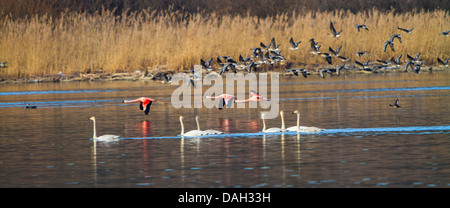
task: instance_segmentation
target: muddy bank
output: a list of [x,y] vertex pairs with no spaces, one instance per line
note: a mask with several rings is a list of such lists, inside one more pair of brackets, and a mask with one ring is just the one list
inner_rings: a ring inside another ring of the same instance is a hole
[[[93,81],[142,81],[148,80],[159,81],[165,83],[170,82],[167,78],[178,72],[170,70],[160,70],[158,71],[144,71],[146,72],[137,71],[133,73],[90,73],[88,74],[80,73],[72,75],[68,75],[61,73],[54,75],[46,75],[42,77],[17,78],[7,79],[0,78],[0,84],[17,83],[36,83],[59,82],[70,82]],[[351,67],[340,72],[340,75],[348,73],[353,74],[391,73],[427,73],[435,71],[448,71],[449,69],[445,67],[435,66],[428,67],[423,67],[419,72],[409,71],[405,72],[404,68],[399,68],[397,67],[384,69],[370,70],[362,70],[356,67]],[[337,72],[336,68],[323,68],[319,67],[315,69],[305,69],[307,76],[321,76],[324,78],[328,76],[340,76]],[[274,73],[276,72],[283,76],[303,76],[299,73],[295,74],[291,70],[281,71],[273,70],[275,71],[265,71],[262,73]],[[202,74],[218,73],[213,71],[211,72],[204,70]],[[244,71],[239,71],[243,73],[248,73]],[[190,73],[189,71],[181,73]]]

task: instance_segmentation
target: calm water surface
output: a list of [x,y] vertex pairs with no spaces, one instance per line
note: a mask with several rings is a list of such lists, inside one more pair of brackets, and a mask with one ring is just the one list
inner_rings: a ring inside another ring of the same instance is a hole
[[[0,187],[217,187],[408,187],[450,187],[450,72],[435,72],[418,74],[404,73],[338,76],[323,78],[315,77],[280,77],[280,109],[284,111],[287,127],[296,125],[296,116],[290,113],[297,109],[301,111],[302,125],[326,128],[324,132],[316,134],[301,134],[291,133],[262,135],[260,113],[267,110],[259,107],[255,109],[226,109],[222,110],[203,108],[176,109],[170,105],[154,103],[147,117],[136,104],[123,104],[122,100],[146,96],[170,103],[171,92],[178,87],[151,81],[76,82],[64,83],[12,84],[0,86]],[[179,115],[185,116],[185,126],[188,131],[195,128],[194,116],[199,115],[202,129],[218,129],[228,134],[222,136],[182,139],[177,136],[180,132]],[[95,115],[97,119],[97,133],[121,135],[121,141],[110,143],[94,143],[91,138],[93,133],[92,124],[89,118]],[[268,127],[280,127],[280,117],[267,121]],[[387,107],[398,98],[402,107],[397,109]],[[24,102],[36,105],[37,109],[24,109]]]

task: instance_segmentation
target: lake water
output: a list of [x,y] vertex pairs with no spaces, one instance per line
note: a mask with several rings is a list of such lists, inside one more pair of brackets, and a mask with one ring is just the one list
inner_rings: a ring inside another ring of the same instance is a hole
[[[312,134],[301,133],[261,134],[262,124],[260,113],[268,110],[261,108],[231,108],[222,110],[205,108],[175,108],[169,104],[153,103],[149,115],[144,115],[136,103],[124,104],[122,100],[146,96],[170,103],[170,95],[178,86],[151,81],[71,82],[63,83],[11,84],[0,85],[0,187],[66,187],[70,188],[87,187],[248,187],[338,187],[402,187],[409,188],[436,187],[449,188],[450,182],[450,72],[425,72],[420,74],[408,73],[364,74],[327,77],[280,77],[280,110],[284,110],[287,127],[296,125],[296,115],[290,114],[295,110],[301,110],[301,125],[314,126],[327,129],[320,133]],[[179,115],[185,116],[184,125],[187,130],[196,129],[194,115],[199,115],[202,129],[217,129],[227,134],[219,136],[180,139]],[[90,116],[97,116],[97,135],[110,134],[120,135],[121,139],[116,142],[92,142],[93,129]],[[268,127],[280,127],[280,117],[266,121]],[[388,107],[398,98],[402,107],[397,109]],[[24,109],[25,102],[35,105],[37,109]]]

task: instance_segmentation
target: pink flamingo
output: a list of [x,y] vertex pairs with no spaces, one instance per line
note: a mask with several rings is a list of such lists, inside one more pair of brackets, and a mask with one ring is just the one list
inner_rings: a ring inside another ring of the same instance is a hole
[[141,110],[143,110],[146,116],[149,112],[150,111],[150,107],[153,101],[154,102],[158,102],[154,99],[153,99],[146,97],[140,97],[140,98],[133,100],[123,100],[124,103],[139,102],[140,102],[139,106]]
[[231,106],[233,102],[234,96],[229,94],[222,94],[220,95],[215,97],[211,96],[207,96],[205,97],[210,99],[213,98],[217,99],[221,99],[220,101],[221,103],[219,105],[219,110],[222,110],[225,105],[228,107],[232,107]]
[[259,101],[266,100],[266,101],[270,100],[261,96],[256,92],[252,90],[251,93],[250,91],[251,97],[249,99],[243,100],[235,100],[235,102],[246,102]]

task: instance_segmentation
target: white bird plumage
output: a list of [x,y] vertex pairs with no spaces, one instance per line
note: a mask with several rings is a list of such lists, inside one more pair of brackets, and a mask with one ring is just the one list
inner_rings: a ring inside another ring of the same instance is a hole
[[89,119],[93,121],[93,137],[94,141],[115,141],[119,140],[119,136],[115,135],[103,135],[99,137],[97,137],[96,132],[96,121],[95,117],[92,117]]
[[318,132],[323,130],[323,129],[316,127],[300,126],[300,112],[297,110],[296,109],[293,113],[293,114],[297,114],[297,125],[295,126],[290,127],[285,130],[287,131],[306,132]]
[[181,131],[180,135],[182,136],[191,137],[197,137],[201,136],[206,135],[206,133],[202,131],[196,130],[192,130],[188,132],[184,133],[184,126],[183,121],[184,117],[182,116],[180,116],[179,119],[180,119],[181,127]]

